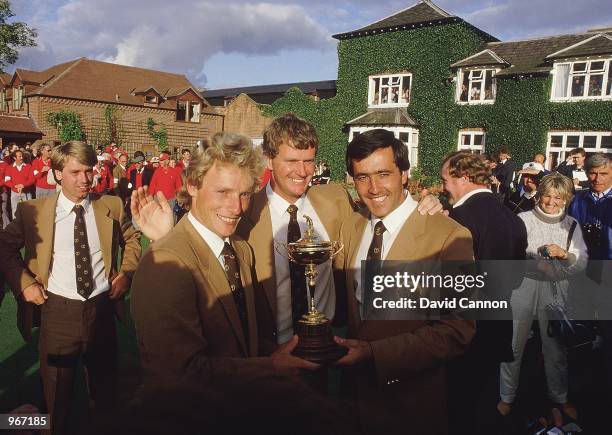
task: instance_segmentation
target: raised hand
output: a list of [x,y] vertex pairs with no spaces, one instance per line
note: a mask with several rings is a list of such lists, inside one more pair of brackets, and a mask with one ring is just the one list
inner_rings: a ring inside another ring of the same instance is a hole
[[145,186],[132,191],[130,206],[133,219],[136,224],[145,236],[154,241],[159,239],[166,235],[174,227],[174,217],[173,212],[162,192],[157,192],[156,198],[148,194],[148,188]]

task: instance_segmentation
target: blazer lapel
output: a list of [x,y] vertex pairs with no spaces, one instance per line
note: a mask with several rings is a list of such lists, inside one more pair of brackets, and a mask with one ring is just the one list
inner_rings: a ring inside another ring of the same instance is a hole
[[265,189],[263,189],[255,195],[248,214],[248,218],[252,224],[252,228],[248,236],[247,240],[260,254],[255,260],[257,275],[263,288],[276,323],[277,303],[275,265],[275,249],[272,228],[271,214]]
[[210,291],[217,297],[227,316],[236,338],[245,356],[249,355],[239,314],[225,273],[220,263],[208,245],[188,220],[185,220],[184,228],[188,232],[190,240],[194,241],[194,249],[198,258],[206,286],[205,291]]
[[327,218],[331,212],[332,214],[338,210],[326,210],[323,202],[323,198],[319,195],[313,194],[313,190],[309,189],[306,195],[312,206],[315,210],[317,215],[322,223],[326,231],[330,238],[333,238],[333,235],[337,233],[332,225],[333,221],[333,218]]
[[59,193],[56,193],[53,197],[44,202],[44,203],[40,210],[40,217],[37,221],[38,229],[39,234],[44,235],[41,244],[40,250],[38,250],[39,276],[40,280],[46,288],[48,281],[51,264],[51,260],[53,248],[55,225],[55,214]]
[[113,269],[112,260],[113,224],[114,226],[114,222],[110,215],[110,210],[100,199],[91,199],[91,203],[93,210],[100,241],[106,274],[107,277],[110,277]]

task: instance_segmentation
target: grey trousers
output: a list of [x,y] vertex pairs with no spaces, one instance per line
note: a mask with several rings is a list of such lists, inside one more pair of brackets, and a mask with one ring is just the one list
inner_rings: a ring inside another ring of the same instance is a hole
[[513,338],[512,345],[514,356],[514,361],[501,363],[500,372],[500,398],[507,403],[513,403],[516,397],[519,381],[522,358],[532,325],[533,320],[537,318],[541,338],[545,372],[549,398],[556,403],[567,403],[568,379],[567,354],[558,341],[547,334],[548,318],[544,309],[547,304],[553,301],[547,282],[537,281],[526,278],[519,289],[514,290],[510,301],[513,313]]
[[[3,190],[0,195],[0,228],[5,228],[10,222],[10,212],[11,214],[9,199],[10,198],[8,190]],[[5,188],[0,188],[1,190]]]
[[27,192],[17,193],[13,191],[11,191],[11,215],[14,220],[15,216],[17,205],[20,202],[32,199],[32,197],[31,193]]

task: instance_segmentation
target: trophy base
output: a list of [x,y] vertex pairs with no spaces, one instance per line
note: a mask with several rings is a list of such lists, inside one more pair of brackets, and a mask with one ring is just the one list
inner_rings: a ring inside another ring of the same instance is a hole
[[298,321],[298,331],[299,341],[295,349],[293,350],[292,355],[318,364],[328,364],[336,361],[347,353],[347,349],[340,346],[334,341],[329,320],[325,319],[319,323],[313,324],[303,320]]

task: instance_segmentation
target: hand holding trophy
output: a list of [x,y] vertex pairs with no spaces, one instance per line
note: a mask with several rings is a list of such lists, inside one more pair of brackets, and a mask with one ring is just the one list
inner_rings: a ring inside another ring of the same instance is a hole
[[[315,236],[312,219],[304,214],[308,225],[303,237],[296,242],[285,244],[277,243],[276,248],[279,253],[288,257],[290,261],[305,267],[305,278],[307,282],[309,301],[309,310],[298,322],[297,333],[299,340],[297,347],[293,351],[294,356],[316,363],[323,364],[336,361],[346,353],[346,349],[341,347],[334,341],[331,330],[330,320],[322,313],[317,310],[315,304],[315,279],[317,275],[316,266],[329,260],[339,253],[344,247],[341,241],[321,241]],[[287,252],[282,252],[282,247]]]

